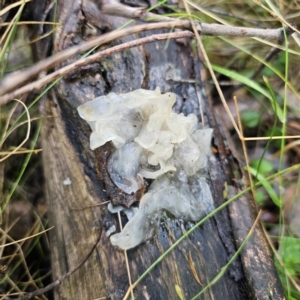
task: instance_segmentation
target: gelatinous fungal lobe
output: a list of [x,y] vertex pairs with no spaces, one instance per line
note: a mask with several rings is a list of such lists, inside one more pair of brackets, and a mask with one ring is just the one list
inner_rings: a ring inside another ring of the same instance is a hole
[[97,98],[78,107],[79,115],[90,124],[92,131],[90,138],[91,150],[99,147],[110,141],[114,144],[115,150],[108,163],[108,172],[115,185],[128,194],[134,193],[143,186],[143,178],[154,179],[147,194],[143,196],[136,214],[126,225],[122,232],[111,236],[111,243],[125,249],[135,247],[149,237],[150,225],[154,218],[160,215],[162,211],[167,211],[175,217],[193,221],[197,221],[213,209],[212,199],[209,188],[205,180],[205,170],[208,158],[211,154],[210,145],[212,129],[208,128],[200,128],[196,115],[192,114],[186,116],[172,112],[172,107],[176,100],[176,95],[172,93],[161,94],[159,88],[154,91],[140,89],[129,93],[117,95],[113,93]]

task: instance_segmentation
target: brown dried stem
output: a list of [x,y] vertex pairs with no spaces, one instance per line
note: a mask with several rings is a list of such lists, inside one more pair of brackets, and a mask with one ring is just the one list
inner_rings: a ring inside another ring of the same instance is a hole
[[87,57],[79,60],[56,71],[36,81],[28,84],[16,90],[1,97],[1,103],[6,102],[13,98],[16,98],[25,93],[30,92],[34,90],[41,89],[45,85],[49,83],[54,81],[54,80],[67,74],[74,70],[86,65],[96,62],[100,59],[118,52],[124,51],[126,49],[153,42],[165,40],[170,39],[185,38],[189,38],[193,37],[193,33],[189,31],[181,31],[179,32],[160,34],[154,35],[142,38],[115,46],[102,51]]
[[[83,53],[89,50],[94,47],[102,45],[127,35],[138,33],[143,31],[170,28],[180,28],[189,27],[189,21],[176,21],[174,22],[165,22],[149,24],[144,24],[131,27],[124,29],[111,32],[100,36],[92,40],[88,41],[76,46],[71,47],[67,49],[57,53],[50,57],[45,59],[22,71],[15,73],[13,73],[5,77],[0,85],[0,95],[3,95],[13,90],[25,82],[31,79],[36,76],[43,71],[46,71],[53,67],[57,64],[69,58]],[[6,103],[0,97],[0,104]]]
[[[174,21],[170,22],[162,22],[139,25],[116,31],[105,34],[90,41],[85,42],[79,45],[71,47],[37,63],[33,66],[28,68],[23,71],[9,75],[5,78],[0,85],[0,106],[11,100],[7,94],[15,89],[25,82],[36,76],[43,71],[46,71],[53,67],[57,64],[73,56],[75,56],[87,51],[94,47],[110,42],[123,36],[133,34],[144,31],[171,28],[185,28],[190,29],[190,21]],[[241,27],[227,26],[215,24],[196,23],[196,27],[199,34],[211,36],[234,36],[257,37],[269,40],[275,39],[280,40],[283,36],[283,28],[273,29],[261,29]],[[292,34],[291,30],[288,34]]]

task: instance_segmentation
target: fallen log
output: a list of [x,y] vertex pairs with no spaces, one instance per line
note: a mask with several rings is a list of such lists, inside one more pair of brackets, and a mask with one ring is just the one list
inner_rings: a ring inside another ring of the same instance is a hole
[[[42,134],[44,168],[50,223],[56,227],[51,233],[53,279],[58,278],[79,264],[89,251],[95,241],[99,227],[99,222],[103,222],[103,231],[99,245],[86,264],[55,289],[55,299],[123,299],[130,285],[124,252],[113,246],[106,234],[113,225],[120,231],[118,217],[107,210],[106,202],[116,197],[119,191],[111,181],[106,167],[107,157],[112,151],[109,144],[92,151],[89,147],[90,128],[77,114],[78,105],[110,92],[123,93],[141,88],[152,90],[159,86],[163,92],[172,92],[178,95],[174,110],[185,114],[196,113],[200,120],[214,129],[213,145],[218,151],[210,161],[207,178],[216,208],[224,203],[223,192],[225,183],[230,186],[230,198],[238,193],[241,187],[237,185],[238,179],[233,174],[244,173],[230,152],[225,149],[224,140],[201,76],[203,64],[193,53],[189,39],[183,43],[172,40],[167,42],[161,41],[145,44],[113,54],[73,72],[61,79],[49,93],[44,108],[44,116],[53,116],[44,120]],[[133,290],[134,299],[190,299],[213,280],[234,254],[251,229],[257,215],[255,204],[250,194],[245,194],[217,213],[189,235],[165,257],[151,271]],[[284,299],[284,293],[273,263],[272,257],[260,225],[258,225],[237,259],[230,266],[225,274],[202,295],[200,299]],[[90,10],[88,1],[59,1],[57,19],[62,25],[56,30],[54,41],[54,54],[87,39],[89,34],[88,26],[92,25],[99,35],[109,32],[124,24],[125,19],[105,15],[97,10]],[[144,271],[195,224],[181,219],[173,219],[169,223],[159,222],[156,226],[154,237],[127,252],[131,281],[135,282]],[[140,33],[120,38],[105,47],[128,42],[138,38],[169,31],[160,30],[154,32]],[[76,57],[58,65],[59,68],[73,61]],[[202,108],[204,119],[200,116],[199,103]],[[124,201],[128,200],[126,195],[121,195]],[[122,216],[123,225],[128,221]]]

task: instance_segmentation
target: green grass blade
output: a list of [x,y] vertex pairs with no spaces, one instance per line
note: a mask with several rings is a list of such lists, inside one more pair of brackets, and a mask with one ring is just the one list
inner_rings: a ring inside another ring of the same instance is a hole
[[213,70],[230,78],[237,81],[242,83],[251,88],[255,90],[269,99],[272,104],[273,108],[277,113],[278,118],[283,122],[284,121],[283,112],[281,108],[279,106],[275,100],[274,102],[272,96],[269,91],[263,88],[260,84],[255,81],[250,79],[243,75],[239,73],[220,66],[214,65],[212,63],[212,66]]
[[284,75],[274,67],[273,68],[272,64],[267,62],[262,58],[248,50],[247,48],[242,46],[235,43],[231,40],[224,37],[219,37],[224,41],[225,41],[229,44],[246,53],[254,58],[258,61],[263,64],[275,73],[282,81],[286,83],[286,84],[292,91],[299,100],[300,100],[300,94],[299,94],[297,89],[287,80],[286,79]]
[[13,25],[7,38],[2,49],[0,48],[0,64],[2,64],[2,66],[0,70],[0,78],[2,78],[4,74],[6,67],[7,60],[5,60],[5,55],[8,51],[9,54],[11,48],[13,39],[15,35],[17,27],[17,23],[19,22],[22,12],[26,3],[25,0],[23,0],[23,2],[18,10],[16,19],[14,21]]
[[[152,270],[176,247],[186,238],[197,228],[203,224],[210,218],[234,201],[238,199],[243,195],[251,191],[251,188],[246,188],[246,189],[240,192],[236,195],[228,200],[213,211],[210,213],[204,218],[197,223],[190,229],[181,237],[154,262],[152,264],[136,281],[132,286],[132,288],[133,288],[146,277],[147,274]],[[300,164],[297,164],[292,166],[274,174],[264,179],[267,182],[276,178],[281,175],[300,169]],[[254,184],[255,188],[262,186],[262,182],[258,182]]]
[[33,151],[34,148],[37,142],[37,140],[39,136],[40,131],[42,122],[42,120],[40,120],[36,131],[31,144],[30,150],[33,150],[27,154],[25,160],[19,173],[17,178],[13,184],[12,188],[9,193],[4,202],[1,206],[0,211],[0,219],[5,209],[16,189],[25,171],[29,161],[32,155]]
[[[61,77],[57,79],[48,86],[47,86],[43,92],[39,95],[27,106],[28,110],[36,103],[41,99],[41,97],[47,93],[62,77]],[[13,130],[14,126],[18,123],[25,114],[27,112],[22,112],[18,117],[10,127],[10,128],[7,132],[7,133],[0,142],[0,144],[2,143]]]
[[[265,155],[272,141],[272,138],[275,134],[276,126],[278,117],[277,110],[278,105],[274,105],[275,112],[275,116],[272,128],[271,135],[270,133],[270,138],[267,142],[267,144],[264,148],[264,150],[260,158],[257,168],[256,167],[257,171],[256,174],[253,176],[257,177],[257,176],[260,172],[260,167],[264,158]],[[269,90],[273,102],[276,103],[274,92],[267,78],[264,77],[264,80]]]
[[201,296],[203,293],[213,285],[222,277],[229,267],[238,256],[244,247],[245,245],[252,235],[253,231],[258,220],[258,218],[257,218],[249,232],[243,242],[235,253],[225,266],[222,267],[220,272],[209,282],[209,284],[204,287],[198,294],[194,296],[191,300],[194,300]]
[[[266,190],[272,200],[278,207],[282,207],[282,204],[276,193],[271,185],[268,181],[264,176],[257,172],[257,170],[251,167],[249,167],[250,174],[251,173],[253,176],[257,176],[256,177],[259,182]],[[245,166],[245,170],[248,171],[248,168],[246,167]]]

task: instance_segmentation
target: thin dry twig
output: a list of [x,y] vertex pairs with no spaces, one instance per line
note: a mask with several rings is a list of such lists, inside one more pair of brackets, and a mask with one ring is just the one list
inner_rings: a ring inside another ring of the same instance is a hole
[[[210,63],[209,59],[202,42],[197,32],[195,32],[195,26],[193,29],[196,35],[198,47],[198,53],[199,57],[203,57],[203,58],[207,65],[207,67],[209,71],[218,93],[222,103],[234,127],[237,133],[240,135],[240,133],[237,125],[231,113],[224,96],[212,67]],[[184,2],[185,8],[188,14],[190,14],[190,11],[189,6],[186,0],[184,0]],[[226,27],[230,27],[232,26],[217,25],[220,26]],[[192,25],[193,24],[194,24],[192,20],[191,18]]]
[[89,56],[83,59],[78,60],[73,63],[66,66],[38,80],[28,84],[12,92],[1,97],[0,100],[5,102],[12,98],[16,98],[20,96],[25,93],[40,89],[45,85],[49,83],[54,81],[54,80],[67,74],[74,70],[86,65],[90,64],[100,59],[118,52],[124,51],[126,49],[153,42],[165,40],[170,39],[185,38],[189,38],[193,37],[193,33],[189,31],[181,31],[172,33],[160,34],[149,36],[135,40],[118,45],[107,49]]
[[[5,130],[4,128],[3,133],[0,139],[0,151],[4,142],[8,137],[11,133],[20,127],[28,122],[27,120],[19,123],[9,130],[9,133],[7,133],[9,124],[10,124],[10,120],[16,108],[16,107],[12,109],[7,118],[7,121],[5,125]],[[31,118],[30,121],[32,122],[38,120],[42,119],[41,118],[45,119],[46,118],[53,118],[53,116],[42,116],[44,117],[39,117]],[[34,149],[27,152],[33,152],[40,151],[39,149]],[[1,150],[0,154],[1,152],[0,157],[3,153]],[[21,152],[16,153],[17,154]],[[18,105],[17,103],[16,106]]]
[[[0,149],[2,149],[3,144],[5,140],[7,137],[7,133],[9,125],[11,121],[11,119],[18,105],[18,103],[16,103],[9,111],[6,115],[6,120],[5,124],[2,128],[2,136],[0,138]],[[27,122],[26,120],[25,122]]]
[[256,201],[255,187],[254,184],[251,172],[250,171],[250,163],[246,145],[244,138],[242,122],[240,114],[240,111],[238,107],[237,97],[235,95],[233,98],[237,115],[238,127],[240,131],[240,138],[242,145],[243,152],[247,169],[248,176],[250,184],[252,195],[255,201]]
[[[21,72],[11,74],[4,78],[0,87],[0,96],[7,94],[25,82],[38,75],[40,72],[45,71],[59,63],[73,56],[78,55],[94,47],[110,42],[123,36],[133,34],[144,31],[151,30],[173,28],[183,28],[190,29],[190,21],[173,21],[171,22],[160,22],[149,24],[143,24],[108,33],[89,41],[83,43],[79,45],[71,47],[39,62]],[[261,29],[241,27],[227,26],[216,24],[208,24],[195,22],[196,29],[199,34],[211,36],[232,36],[257,37],[269,40],[275,39],[279,40],[282,39],[283,33],[283,28],[273,29]],[[6,103],[11,99],[0,97],[0,106]]]
[[[17,22],[17,24],[18,26],[23,25],[50,25],[59,26],[62,24],[55,22],[47,22],[41,21],[43,22],[37,21],[21,21]],[[2,22],[4,23],[0,23],[0,27],[6,27],[10,25],[12,23],[10,22]]]
[[108,200],[110,201],[107,201],[100,203],[89,205],[85,207],[81,208],[71,209],[74,211],[80,211],[91,208],[96,207],[98,207],[109,203],[112,201]]
[[[216,36],[227,36],[250,37],[255,37],[260,38],[266,40],[282,40],[284,37],[283,30],[282,28],[268,29],[251,28],[243,27],[230,26],[226,25],[214,24],[201,23],[202,33],[200,34],[207,33],[203,35]],[[288,30],[289,35],[294,32],[293,30]]]
[[[13,73],[5,77],[0,85],[0,95],[3,95],[13,90],[25,82],[31,79],[36,76],[43,71],[46,71],[53,67],[57,64],[69,58],[83,53],[91,49],[91,48],[105,44],[124,36],[133,34],[149,30],[153,30],[171,28],[180,28],[189,27],[189,21],[176,21],[172,22],[165,22],[149,24],[145,24],[139,25],[124,29],[111,32],[100,36],[94,39],[72,47],[57,53],[45,59],[22,71],[15,73]],[[0,104],[5,104],[1,97],[0,99]]]
[[102,221],[100,221],[99,235],[98,236],[94,244],[89,252],[83,260],[83,261],[79,263],[80,264],[67,273],[57,279],[57,280],[50,284],[45,287],[30,293],[28,293],[24,296],[18,298],[18,300],[27,300],[37,296],[43,294],[48,291],[59,285],[68,277],[74,273],[84,265],[85,263],[90,257],[96,248],[101,238],[103,227]]
[[[149,12],[143,7],[131,7],[123,4],[118,0],[102,0],[100,5],[100,9],[102,13],[115,16],[138,20],[142,22],[160,22],[173,21],[176,19],[173,18],[162,16]],[[273,34],[272,29],[267,29],[264,33],[260,30],[262,29],[238,27],[226,26],[215,24],[209,24],[201,23],[208,26],[213,25],[213,28],[207,28],[211,33],[207,35],[213,35],[217,36],[224,35],[248,36],[249,33],[250,36],[258,34],[268,36]],[[252,0],[257,4],[265,9],[275,18],[279,21],[287,26],[292,32],[296,32],[300,33],[294,25],[287,22],[280,16],[276,14],[263,5],[259,0]],[[190,10],[187,7],[187,1],[182,1],[184,2],[184,6],[189,15],[191,16]],[[265,39],[265,37],[261,36],[261,38]],[[206,28],[202,30],[205,32]],[[271,36],[270,39],[274,39]],[[283,35],[281,37],[283,40]]]
[[22,239],[14,241],[14,242],[3,244],[5,245],[0,245],[0,248],[4,248],[8,246],[22,242],[37,236],[43,234],[48,231],[54,228],[54,226],[53,226],[49,228],[37,233],[38,234],[34,234]]
[[[32,275],[26,263],[25,255],[22,249],[22,245],[24,244],[25,240],[23,240],[19,242],[21,243],[16,243],[15,245],[16,249],[11,254],[9,260],[6,261],[7,264],[10,265],[13,259],[14,259],[18,256],[16,255],[20,256],[20,262],[23,266],[25,271],[24,271],[23,275],[24,275],[28,276],[29,282],[31,282],[34,287],[34,288],[38,289],[38,287],[32,276]],[[14,241],[8,234],[8,233],[0,228],[0,231],[3,237],[3,241],[4,239],[7,240],[12,241],[11,243],[15,242]],[[21,294],[22,292],[18,287],[12,280],[10,283],[15,289],[17,289]],[[4,249],[4,248],[0,249],[2,250],[1,253]],[[9,243],[5,243],[6,246]],[[7,276],[6,281],[8,278]]]
[[[127,272],[129,284],[130,287],[132,284],[131,275],[129,265],[127,253],[127,250],[124,250],[125,261],[126,265]],[[123,230],[122,225],[121,216],[119,211],[118,214],[118,219],[121,232]],[[131,290],[131,299],[134,300],[133,290],[132,292]]]
[[[246,141],[251,141],[266,140],[270,140],[270,136],[266,136],[268,137],[247,137],[243,138],[242,136],[242,140],[243,139]],[[293,136],[272,136],[272,140],[283,139],[299,139],[300,137],[300,135],[295,135]]]
[[[201,42],[200,37],[198,32],[196,26],[195,22],[191,16],[191,12],[187,3],[186,0],[183,0],[184,6],[186,11],[188,15],[190,15],[189,19],[191,24],[192,29],[195,35],[198,46]],[[204,119],[204,114],[203,110],[202,101],[200,96],[198,84],[195,85],[196,89],[196,93],[198,100],[199,104],[199,108],[203,127],[205,126]],[[197,51],[199,59],[200,61],[201,59],[201,52],[200,47],[198,47]]]
[[33,0],[24,0],[26,1],[21,0],[21,1],[16,2],[9,5],[1,10],[0,11],[0,17],[6,13],[10,10],[18,6],[22,5],[23,2],[28,3],[26,2],[30,2]]
[[284,24],[293,31],[298,33],[299,35],[300,33],[297,29],[294,24],[290,24],[286,21],[280,16],[264,5],[262,4],[260,0],[253,0],[253,2],[257,4],[257,5],[261,7],[265,10],[269,12],[275,19]]
[[33,153],[36,154],[44,150],[42,149],[35,149],[31,150],[21,150],[13,153],[10,151],[0,151],[0,156],[3,155],[17,155],[29,153]]
[[137,20],[143,22],[164,22],[175,21],[175,19],[170,17],[162,16],[150,12],[144,7],[133,7],[120,3],[120,1],[116,0],[105,0],[101,2],[100,6],[100,10],[103,14],[122,17]]
[[[6,46],[2,46],[3,42],[4,44],[5,39],[7,39],[6,42],[7,44],[8,40],[7,37],[10,31],[14,24],[14,23],[18,16],[18,12],[13,18],[10,23],[7,27],[5,31],[0,38],[0,44],[1,46],[0,51],[1,49],[0,54],[2,56],[4,52],[4,49],[6,49]],[[20,12],[22,8],[19,8],[19,10]]]

